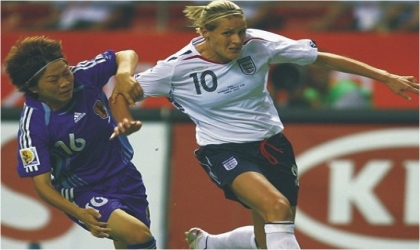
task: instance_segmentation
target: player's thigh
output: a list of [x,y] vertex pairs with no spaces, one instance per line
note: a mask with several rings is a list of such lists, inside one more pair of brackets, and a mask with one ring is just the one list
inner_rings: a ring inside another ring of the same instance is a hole
[[117,241],[121,241],[125,242],[129,244],[137,244],[147,242],[152,236],[150,229],[141,221],[131,215],[120,209],[115,209],[111,214],[108,221],[108,225],[111,229],[111,234],[110,232],[112,238]]
[[234,194],[244,203],[250,207],[254,210],[265,210],[270,209],[277,206],[279,202],[284,203],[284,205],[289,206],[288,204],[287,198],[276,189],[261,173],[249,171],[250,172],[245,172],[236,177],[230,185],[230,187]]

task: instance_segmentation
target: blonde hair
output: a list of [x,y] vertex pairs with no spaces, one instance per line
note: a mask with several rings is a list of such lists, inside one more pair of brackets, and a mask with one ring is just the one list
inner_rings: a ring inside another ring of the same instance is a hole
[[197,33],[201,33],[200,28],[204,27],[208,30],[211,31],[217,28],[218,24],[218,20],[225,17],[234,16],[239,16],[245,19],[245,16],[243,11],[239,6],[232,2],[227,0],[216,0],[211,2],[206,6],[186,6],[183,12],[187,18],[191,21],[191,27],[194,27],[196,29]]

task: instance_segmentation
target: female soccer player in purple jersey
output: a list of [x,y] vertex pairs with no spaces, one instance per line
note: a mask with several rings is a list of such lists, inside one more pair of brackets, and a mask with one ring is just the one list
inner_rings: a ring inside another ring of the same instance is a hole
[[[196,123],[196,138],[200,148],[195,151],[196,157],[213,182],[224,191],[226,198],[238,201],[250,210],[254,225],[243,227],[218,235],[212,235],[199,228],[192,228],[185,235],[190,248],[228,249],[253,248],[284,249],[298,249],[299,245],[294,235],[294,220],[299,186],[296,164],[292,146],[282,132],[284,128],[274,104],[267,90],[267,75],[271,64],[292,63],[302,65],[315,64],[335,70],[368,77],[384,83],[390,90],[406,99],[410,99],[408,92],[419,94],[419,84],[413,76],[399,76],[346,57],[324,52],[319,52],[314,42],[308,39],[294,40],[269,32],[253,29],[248,29],[242,9],[232,2],[222,0],[212,2],[205,6],[187,6],[184,12],[200,36],[194,39],[181,50],[164,60],[159,61],[155,67],[134,76],[144,91],[144,97],[153,96],[165,96],[180,110],[188,115]],[[112,94],[112,108],[121,111],[117,120],[128,122],[132,120],[122,95]],[[115,136],[121,134],[126,127],[124,122],[114,129]]]
[[[67,214],[72,220],[90,232],[95,237],[112,239],[117,249],[133,249],[156,248],[156,242],[151,232],[147,197],[141,174],[132,163],[133,150],[125,136],[111,141],[109,139],[117,123],[111,116],[107,98],[102,89],[111,76],[116,76],[117,85],[131,86],[135,81],[132,75],[138,62],[137,54],[130,50],[115,53],[109,50],[97,55],[94,59],[81,62],[74,66],[69,66],[63,54],[61,42],[41,36],[20,39],[11,49],[5,61],[6,71],[14,85],[25,94],[25,102],[21,115],[18,136],[18,172],[21,177],[31,177],[36,191],[43,200]],[[127,132],[139,131],[141,122],[131,122]],[[140,95],[141,88],[136,84],[131,92],[133,96]]]

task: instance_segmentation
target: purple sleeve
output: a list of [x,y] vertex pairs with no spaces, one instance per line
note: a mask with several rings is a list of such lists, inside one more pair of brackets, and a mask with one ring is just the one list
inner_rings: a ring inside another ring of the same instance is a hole
[[34,176],[51,171],[49,140],[49,135],[47,127],[45,123],[45,114],[38,109],[32,107],[24,106],[21,115],[18,136],[18,164],[17,169],[20,177],[29,177]]

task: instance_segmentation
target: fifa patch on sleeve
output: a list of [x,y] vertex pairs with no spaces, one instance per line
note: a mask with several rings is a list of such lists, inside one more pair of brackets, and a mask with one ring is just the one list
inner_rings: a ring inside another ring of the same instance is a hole
[[40,163],[37,152],[35,147],[31,147],[29,148],[21,149],[19,152],[23,165],[27,173],[32,172],[38,171],[38,167],[40,164]]

